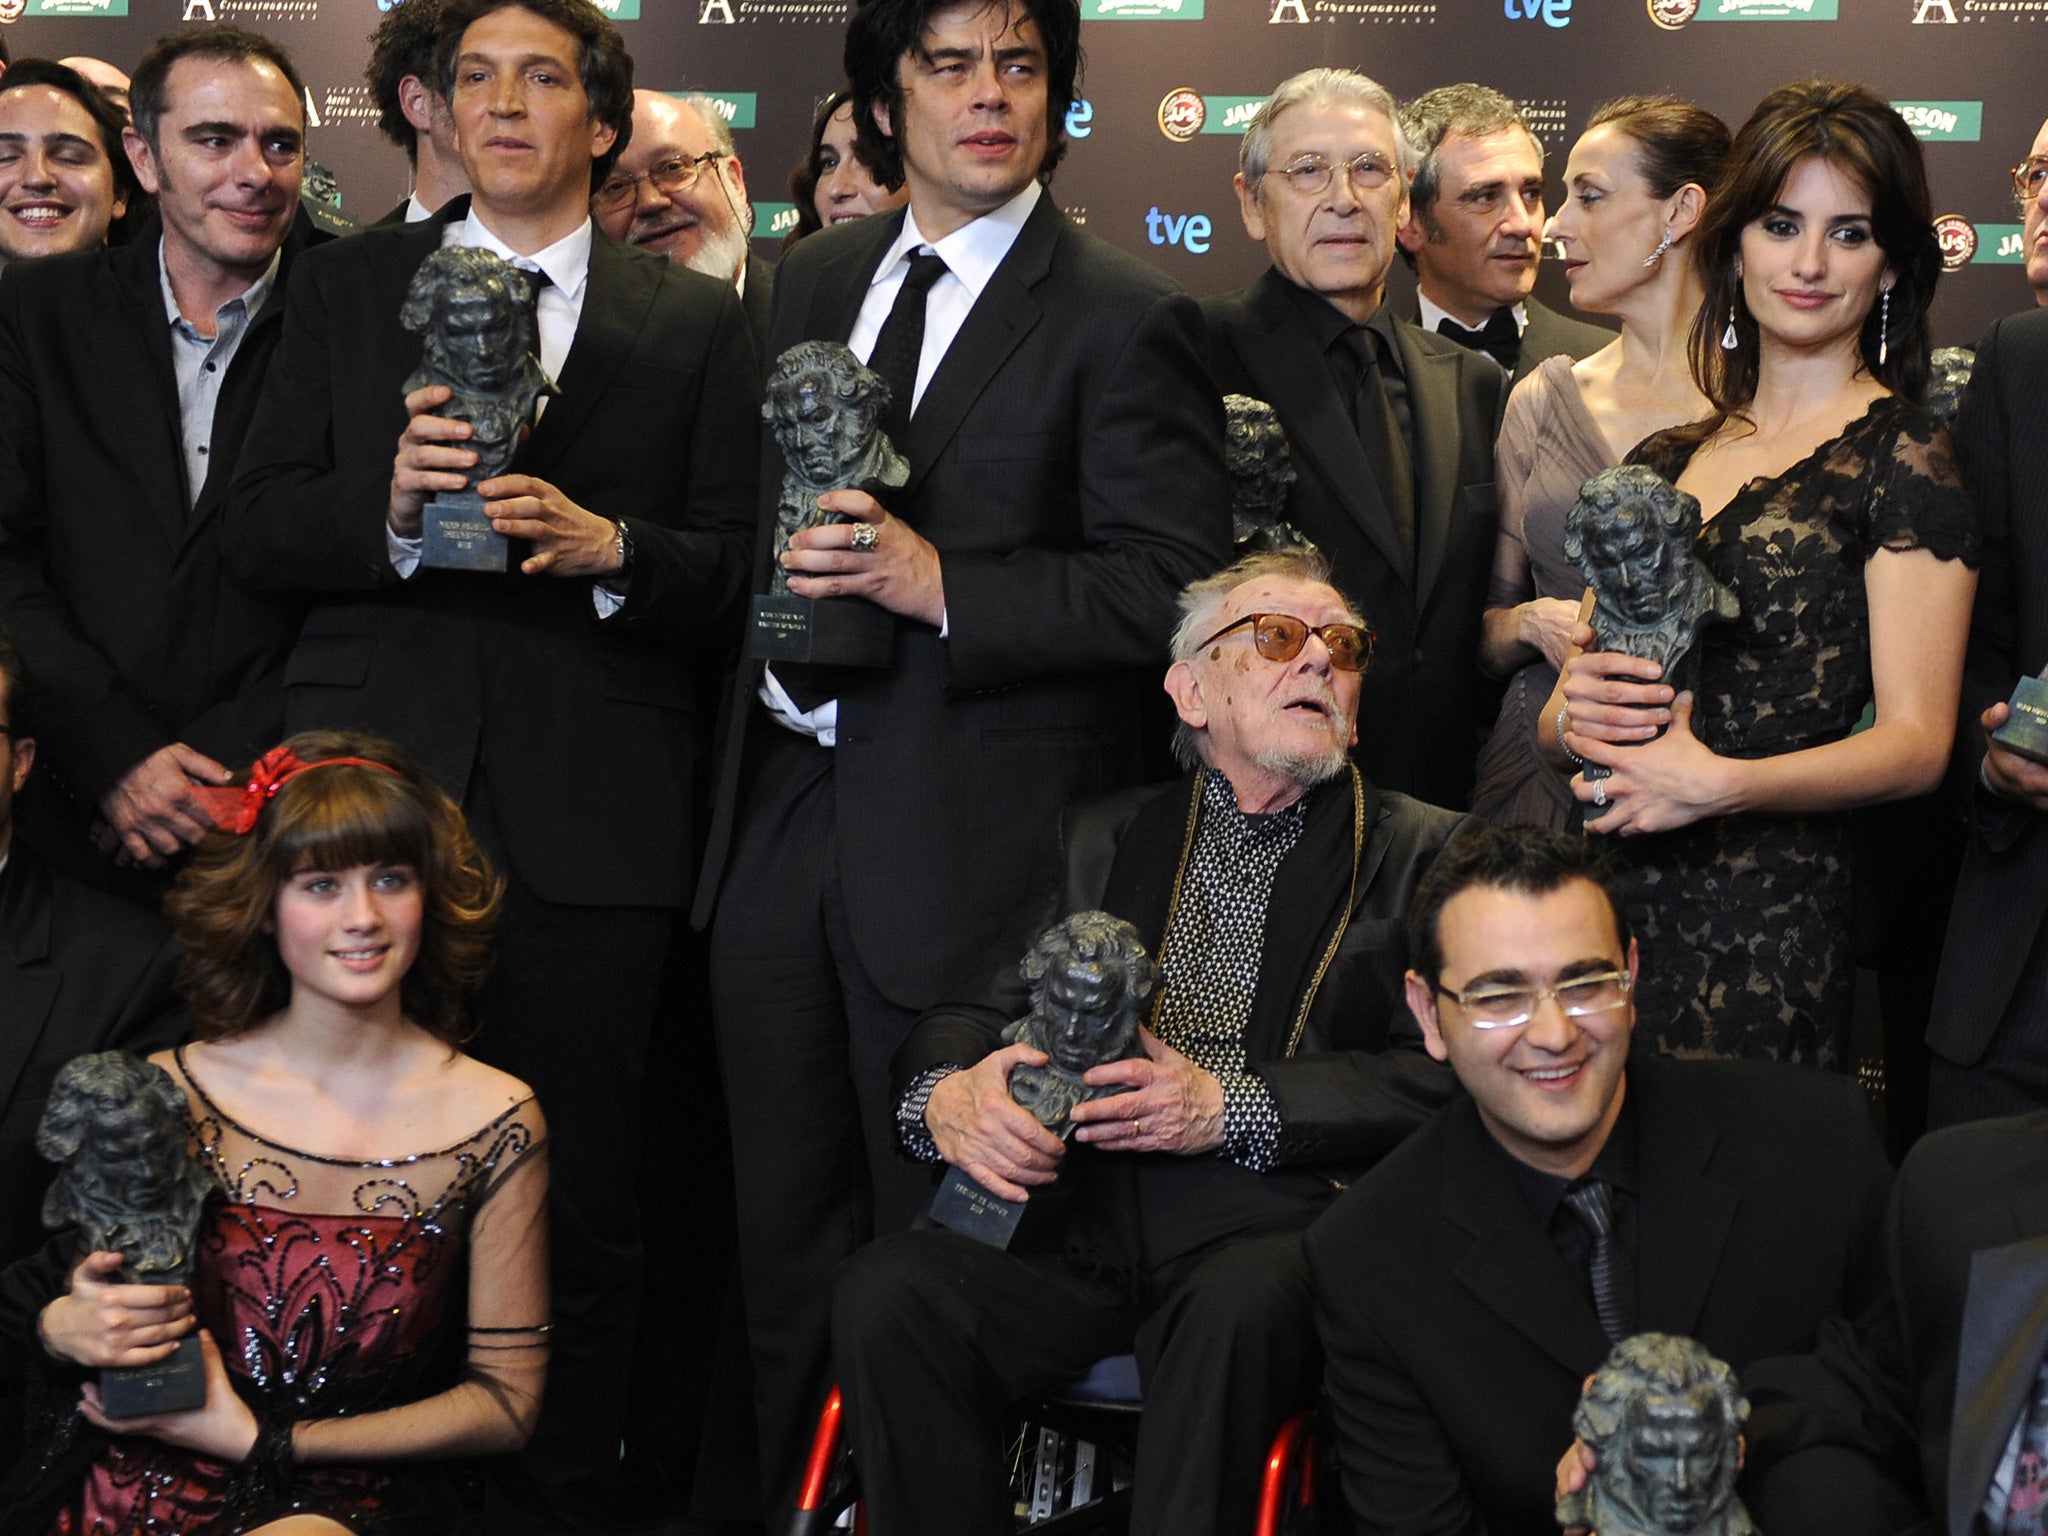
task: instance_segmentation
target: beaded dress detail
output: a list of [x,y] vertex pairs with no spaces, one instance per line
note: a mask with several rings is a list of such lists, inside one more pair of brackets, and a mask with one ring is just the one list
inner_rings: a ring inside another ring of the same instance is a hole
[[[229,1118],[194,1078],[180,1048],[173,1074],[187,1095],[193,1150],[220,1187],[202,1222],[192,1289],[196,1315],[218,1344],[238,1392],[262,1415],[289,1422],[358,1415],[403,1404],[430,1416],[433,1394],[458,1381],[460,1390],[496,1390],[495,1371],[529,1368],[546,1341],[545,1265],[498,1264],[494,1257],[545,1242],[539,1212],[546,1175],[533,1099],[521,1099],[463,1140],[440,1149],[366,1161],[326,1157],[277,1144]],[[445,1488],[433,1470],[396,1462],[296,1465],[286,1486],[251,1490],[240,1469],[140,1436],[116,1436],[93,1467],[78,1501],[60,1514],[49,1536],[149,1536],[169,1532],[229,1535],[296,1512],[326,1515],[367,1536],[440,1527]],[[503,1275],[537,1272],[538,1295],[506,1290]],[[471,1276],[470,1252],[492,1253],[491,1274]],[[469,1313],[467,1349],[452,1337]],[[431,1439],[431,1422],[408,1427]]]

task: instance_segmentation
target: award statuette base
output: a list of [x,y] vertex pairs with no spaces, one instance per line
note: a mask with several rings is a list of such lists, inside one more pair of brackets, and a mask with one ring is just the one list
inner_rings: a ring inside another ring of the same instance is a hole
[[423,510],[421,565],[430,568],[502,573],[508,569],[510,540],[494,531],[484,512],[484,499],[473,491],[437,494]]
[[960,1170],[949,1166],[928,1211],[930,1220],[993,1248],[1007,1249],[1026,1207],[993,1195]]
[[2048,764],[2048,682],[2038,677],[2023,677],[2017,684],[2010,700],[2011,715],[2007,722],[1993,733],[1993,741],[2038,763]]
[[98,1378],[102,1409],[109,1419],[123,1420],[201,1408],[206,1401],[206,1385],[200,1341],[194,1335],[181,1339],[174,1354],[159,1362],[146,1366],[102,1370]]
[[788,595],[761,594],[753,598],[749,655],[759,660],[885,669],[892,661],[895,622],[893,614],[861,598],[811,599]]

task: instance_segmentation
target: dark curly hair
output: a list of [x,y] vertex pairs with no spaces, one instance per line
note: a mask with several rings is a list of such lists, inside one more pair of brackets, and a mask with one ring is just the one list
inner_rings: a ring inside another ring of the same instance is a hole
[[371,51],[363,74],[378,112],[377,127],[382,134],[406,153],[410,163],[417,165],[417,131],[405,115],[400,94],[401,82],[408,76],[417,78],[437,94],[441,93],[435,65],[447,0],[401,0],[386,13],[368,39]]
[[401,1006],[409,1020],[451,1044],[469,1033],[468,996],[488,969],[490,932],[502,905],[504,885],[474,841],[458,807],[393,744],[364,734],[336,730],[299,733],[284,744],[308,764],[339,757],[360,757],[391,768],[340,764],[300,774],[284,783],[246,835],[215,831],[204,837],[165,902],[185,955],[178,981],[192,1008],[195,1037],[214,1041],[247,1032],[287,1005],[293,985],[269,928],[277,893],[294,873],[311,868],[342,870],[366,864],[408,864],[419,873],[424,919],[419,955],[401,982]]

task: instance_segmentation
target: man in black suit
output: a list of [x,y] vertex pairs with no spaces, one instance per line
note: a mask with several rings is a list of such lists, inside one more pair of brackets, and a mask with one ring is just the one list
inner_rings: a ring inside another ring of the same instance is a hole
[[370,56],[363,73],[377,111],[377,129],[406,154],[414,182],[407,198],[376,222],[380,224],[422,221],[469,188],[446,98],[437,82],[435,59],[445,0],[405,0],[386,11],[370,39]]
[[1458,808],[1469,796],[1479,735],[1492,716],[1477,661],[1479,628],[1497,536],[1493,444],[1506,393],[1505,376],[1487,357],[1398,321],[1383,303],[1397,232],[1406,218],[1408,157],[1387,91],[1350,70],[1315,69],[1281,82],[1242,141],[1236,187],[1247,231],[1267,246],[1273,267],[1242,293],[1207,301],[1210,371],[1220,391],[1265,399],[1278,410],[1298,472],[1285,517],[1331,557],[1339,585],[1356,596],[1381,642],[1361,700],[1360,765],[1373,783]]
[[[972,1536],[1011,1529],[1002,1426],[1008,1405],[1076,1377],[1098,1358],[1136,1349],[1144,1393],[1131,1530],[1191,1536],[1252,1528],[1264,1453],[1283,1419],[1313,1397],[1316,1353],[1299,1233],[1330,1198],[1452,1092],[1450,1076],[1424,1056],[1400,1001],[1401,917],[1429,861],[1473,821],[1367,784],[1351,760],[1364,632],[1318,553],[1255,554],[1184,591],[1166,686],[1179,716],[1190,777],[1113,796],[1070,813],[1005,941],[985,956],[994,977],[971,1001],[942,1004],[921,1019],[893,1064],[902,1145],[925,1163],[949,1162],[1001,1197],[1029,1203],[1008,1252],[947,1230],[885,1236],[847,1263],[834,1298],[834,1351],[868,1517],[878,1531]],[[1012,1101],[1010,1073],[1047,1057],[1000,1034],[1027,1006],[1017,960],[1057,918],[1100,909],[1133,923],[1147,953],[1176,957],[1144,1008],[1143,1058],[1091,1068],[1082,1080],[1112,1092],[1075,1106],[1072,1148]]]
[[0,283],[0,615],[36,671],[45,699],[42,740],[45,780],[23,805],[24,839],[72,862],[89,859],[83,824],[98,821],[104,850],[155,865],[190,845],[211,825],[190,789],[221,783],[280,736],[282,665],[298,628],[299,604],[259,594],[227,571],[218,532],[230,474],[281,327],[282,298],[299,256],[295,223],[303,159],[303,91],[288,55],[265,38],[226,25],[175,33],[157,43],[137,66],[128,150],[144,188],[157,195],[160,219],[124,247],[11,268]]
[[756,218],[746,190],[744,169],[729,125],[710,96],[693,95],[681,98],[645,89],[635,91],[632,139],[592,204],[601,228],[611,237],[735,285],[758,349],[766,345],[775,268],[751,253],[749,242]]
[[1544,151],[1511,100],[1491,88],[1469,83],[1439,87],[1411,100],[1401,109],[1400,124],[1416,157],[1408,217],[1399,234],[1403,257],[1416,273],[1420,325],[1491,356],[1516,379],[1555,354],[1581,359],[1616,339],[1613,331],[1560,315],[1533,298],[1545,218]]
[[1360,1533],[1532,1532],[1552,1528],[1553,1480],[1582,1384],[1620,1338],[1650,1330],[1693,1336],[1739,1372],[1752,1406],[1743,1494],[1763,1531],[1889,1532],[1911,1500],[1860,1454],[1861,1405],[1830,1368],[1856,1361],[1851,1325],[1874,1326],[1885,1313],[1879,1235],[1890,1174],[1854,1083],[1772,1064],[1679,1062],[1629,1055],[1637,959],[1619,896],[1574,840],[1542,828],[1494,828],[1452,846],[1422,883],[1411,910],[1407,997],[1433,1057],[1450,1062],[1467,1094],[1403,1144],[1334,1205],[1306,1239],[1344,1484]]
[[1985,544],[1967,654],[1952,779],[1965,802],[1970,827],[1929,1020],[1931,1127],[2048,1106],[2048,767],[1990,739],[2010,716],[2008,701],[2018,680],[2048,666],[2048,444],[2037,425],[2048,390],[2048,314],[2038,309],[1997,321],[1978,344],[1976,365],[1954,428],[1958,457],[1979,509]]
[[[751,347],[731,288],[606,240],[591,226],[588,199],[630,126],[631,64],[617,29],[587,0],[460,0],[447,10],[439,61],[473,195],[421,223],[363,232],[309,261],[238,477],[227,532],[231,557],[249,578],[324,595],[309,616],[286,678],[288,724],[369,728],[400,741],[463,806],[510,883],[492,974],[480,1003],[479,1051],[541,1088],[551,1124],[551,1226],[556,1328],[542,1425],[523,1460],[542,1486],[492,1529],[611,1528],[643,1225],[634,1190],[641,1149],[636,1103],[675,913],[690,878],[691,763],[701,753],[700,704],[685,668],[686,649],[729,645],[745,580],[754,482],[758,397]],[[514,541],[515,566],[501,575],[420,569],[421,505],[474,461],[467,425],[437,416],[447,387],[404,388],[423,351],[398,318],[415,269],[442,244],[481,245],[546,277],[537,301],[541,364],[557,386],[511,472],[480,484],[495,528]]]
[[[910,481],[882,504],[857,490],[827,494],[822,504],[855,520],[798,533],[784,562],[800,597],[858,597],[894,615],[890,664],[815,672],[746,668],[735,691],[699,913],[715,911],[713,981],[740,1183],[742,1249],[770,1499],[794,1483],[827,1374],[826,1301],[835,1264],[875,1231],[904,1226],[924,1203],[924,1179],[896,1159],[887,1063],[916,1018],[977,974],[1023,896],[1030,857],[1068,801],[1136,778],[1141,671],[1156,666],[1177,589],[1223,562],[1229,540],[1219,401],[1200,382],[1198,312],[1160,276],[1067,223],[1041,182],[1060,156],[1078,55],[1078,0],[986,7],[973,0],[864,0],[853,16],[845,52],[864,160],[889,184],[908,182],[909,209],[832,228],[801,242],[779,268],[769,356],[805,339],[843,339],[892,384],[892,436],[910,462]],[[765,591],[780,459],[767,435],[755,588]]]
[[61,1067],[75,1056],[113,1048],[147,1051],[172,1042],[181,1030],[184,1015],[172,989],[180,953],[162,917],[61,875],[13,839],[13,801],[29,777],[36,755],[34,701],[23,659],[9,638],[0,632],[0,1268],[40,1248],[46,1236],[39,1209],[54,1170],[35,1151],[34,1138],[50,1084]]

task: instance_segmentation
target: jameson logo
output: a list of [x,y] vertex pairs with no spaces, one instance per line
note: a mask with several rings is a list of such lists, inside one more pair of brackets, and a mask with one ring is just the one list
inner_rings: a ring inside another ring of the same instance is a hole
[[769,203],[753,203],[756,219],[756,225],[753,238],[758,239],[779,238],[796,228],[798,221],[798,213],[795,204],[783,202]]
[[1891,104],[1901,115],[1916,137],[1929,142],[1977,142],[1981,140],[1982,102],[1930,102],[1896,101]]
[[[663,93],[678,98],[688,95],[696,95],[708,98],[728,127],[734,129],[753,129],[756,125],[757,92],[697,91],[671,91]],[[637,10],[638,0],[628,0]]]
[[1266,98],[1262,96],[1206,96],[1204,100],[1208,114],[1200,132],[1206,134],[1239,136],[1248,129]]
[[1977,242],[1971,260],[1977,264],[2024,265],[2026,258],[2024,226],[2019,224],[1984,224],[1976,227]]
[[1837,19],[1838,0],[1702,0],[1695,20],[1702,22],[1715,21],[1833,21]]
[[129,13],[128,0],[29,0],[25,13],[28,17],[126,17]]
[[1083,20],[1203,20],[1205,0],[1083,0],[1081,13]]
[[1941,253],[1944,271],[1955,271],[1970,263],[1977,255],[1980,245],[1979,231],[1969,220],[1958,214],[1943,214],[1932,222]]
[[636,20],[640,19],[640,0],[593,0],[598,8],[607,16],[615,21]]

